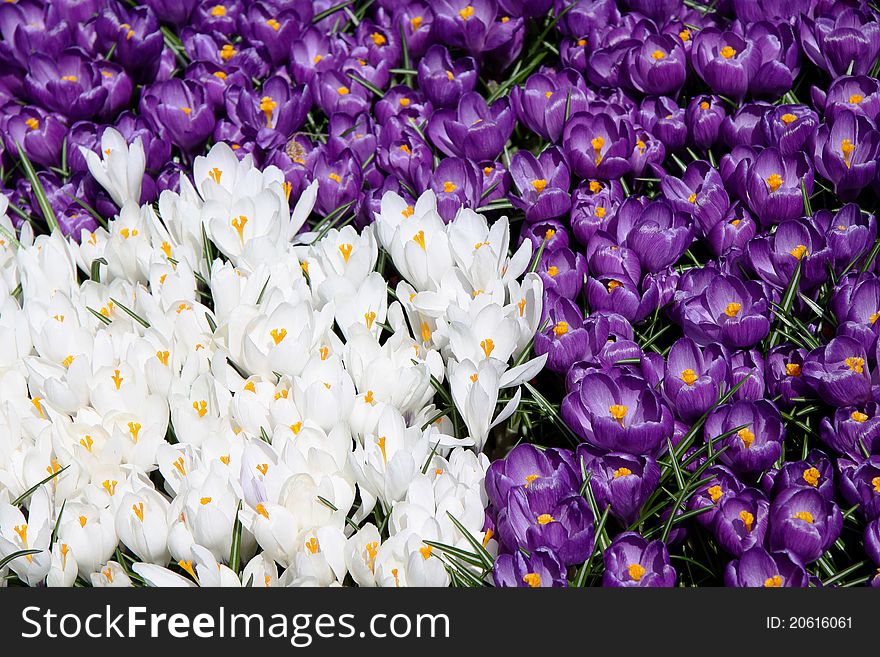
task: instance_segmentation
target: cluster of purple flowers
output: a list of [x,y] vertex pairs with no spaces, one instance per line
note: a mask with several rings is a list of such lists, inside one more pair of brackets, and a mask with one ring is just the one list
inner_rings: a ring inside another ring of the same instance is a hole
[[[370,223],[384,193],[394,191],[410,203],[431,189],[447,222],[462,208],[514,211],[522,241],[532,241],[544,292],[542,327],[533,340],[536,354],[547,354],[546,398],[557,389],[559,413],[578,444],[573,450],[520,445],[487,474],[488,524],[499,541],[494,580],[501,586],[562,585],[600,569],[604,585],[673,586],[678,580],[669,549],[711,540],[729,586],[800,586],[821,582],[830,549],[848,531],[873,565],[880,566],[880,292],[875,209],[880,183],[880,18],[863,0],[590,0],[378,0],[367,4],[329,0],[147,0],[138,6],[117,0],[19,0],[0,4],[0,182],[17,222],[39,219],[42,212],[31,183],[16,165],[22,152],[39,168],[37,176],[64,232],[76,236],[119,211],[90,175],[80,148],[97,151],[107,126],[144,145],[147,166],[140,202],[153,202],[210,143],[226,142],[238,156],[281,168],[293,197],[318,179],[316,212],[324,218],[345,211],[360,223]],[[876,568],[862,580],[880,585]]]

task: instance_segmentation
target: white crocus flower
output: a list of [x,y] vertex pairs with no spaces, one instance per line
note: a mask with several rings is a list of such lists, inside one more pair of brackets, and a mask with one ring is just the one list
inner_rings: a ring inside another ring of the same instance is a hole
[[128,201],[140,203],[142,181],[145,169],[145,154],[140,138],[136,138],[131,145],[126,144],[124,137],[112,127],[106,127],[102,135],[99,154],[80,147],[81,152],[85,158],[90,172],[95,179],[107,192],[119,208]]
[[58,531],[58,541],[68,545],[77,564],[79,573],[84,577],[88,577],[99,569],[114,554],[118,541],[115,529],[115,518],[110,510],[96,507],[90,504],[69,501],[65,504]]
[[52,565],[52,556],[50,552],[50,541],[53,528],[50,497],[45,487],[40,487],[31,495],[27,518],[25,518],[20,509],[8,503],[0,504],[0,560],[25,550],[39,550],[39,552],[19,556],[8,563],[9,567],[19,578],[30,586],[35,586],[47,576]]

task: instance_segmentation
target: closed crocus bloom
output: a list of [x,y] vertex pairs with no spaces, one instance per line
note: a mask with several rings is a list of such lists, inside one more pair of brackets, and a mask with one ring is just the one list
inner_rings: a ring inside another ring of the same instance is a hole
[[[827,500],[832,500],[835,494],[834,477],[835,467],[827,456],[820,450],[811,450],[807,456],[807,460],[787,462],[771,477],[765,479],[772,479],[771,493],[774,497],[788,489],[797,487],[812,488],[819,491]],[[765,480],[761,481],[762,486],[766,491]]]
[[832,123],[826,123],[819,128],[815,139],[814,162],[817,171],[834,185],[835,193],[845,200],[855,197],[864,187],[871,183],[875,176],[877,168],[877,157],[880,152],[880,134],[866,117],[847,111],[841,111],[835,117]]
[[299,38],[303,26],[308,25],[311,21],[313,10],[312,4],[307,2],[287,3],[275,6],[267,2],[256,2],[243,8],[243,13],[239,14],[237,24],[240,32],[248,42],[267,55],[269,60],[276,64],[289,56],[290,44]]
[[619,208],[608,228],[609,231],[616,231],[619,240],[635,253],[645,271],[656,273],[675,263],[689,246],[693,238],[693,227],[685,215],[674,210],[671,204],[662,199],[654,201],[636,197],[630,197]]
[[705,95],[703,96],[695,96],[690,102],[686,110],[685,119],[691,142],[699,148],[709,148],[718,140],[720,128],[727,115],[721,99],[716,96]]
[[580,380],[577,387],[564,398],[562,405],[562,416],[573,430],[585,441],[600,449],[638,455],[654,454],[666,447],[666,441],[671,437],[673,421],[671,412],[661,401],[659,396],[643,379],[627,375],[621,376],[616,380],[607,374],[596,371],[587,374]]
[[586,500],[578,494],[561,495],[556,488],[536,481],[528,487],[518,487],[510,490],[506,506],[499,512],[497,526],[500,540],[509,552],[523,547],[529,551],[544,547],[551,550],[565,566],[581,563],[591,552],[594,546],[594,516]]
[[472,57],[467,57],[453,61],[447,49],[443,45],[437,44],[430,47],[419,63],[418,70],[418,79],[419,87],[431,103],[437,108],[449,108],[456,107],[461,96],[474,90],[476,85],[478,71],[476,62]]
[[691,52],[693,66],[697,73],[715,93],[740,99],[744,97],[761,63],[761,57],[754,43],[730,31],[724,32],[712,27],[701,30],[696,36]]
[[561,16],[559,25],[562,31],[572,37],[579,38],[590,33],[595,29],[618,23],[621,17],[617,4],[614,0],[597,0],[593,2],[578,2],[572,3],[571,9]]
[[535,133],[552,142],[557,142],[561,137],[567,118],[578,112],[586,110],[590,94],[581,75],[571,69],[564,69],[557,73],[547,70],[531,75],[522,87],[516,85],[511,92],[511,103],[519,120]]
[[832,417],[823,417],[820,428],[820,436],[824,443],[836,452],[847,456],[852,459],[858,459],[864,456],[864,450],[871,454],[877,453],[880,442],[880,415],[877,404],[873,401],[855,406],[849,406],[836,409]]
[[[237,96],[237,102],[227,104],[227,111],[231,119],[240,126],[245,137],[256,142],[261,148],[268,149],[283,147],[296,131],[301,127],[312,104],[312,95],[309,87],[292,88],[289,81],[279,76],[273,76],[266,80],[257,94],[242,90]],[[232,99],[227,95],[227,102]]]
[[61,150],[67,131],[67,123],[64,118],[44,111],[38,107],[23,108],[18,112],[0,120],[3,129],[6,148],[11,154],[17,154],[16,142],[20,145],[31,160],[36,164],[48,167],[60,164]]
[[706,240],[711,251],[714,255],[719,256],[740,251],[745,247],[758,231],[758,227],[756,221],[742,203],[737,201],[731,205],[723,219],[714,225],[707,233]]
[[496,587],[567,587],[566,570],[553,551],[545,548],[538,548],[527,557],[519,549],[512,553],[499,555],[496,559],[493,566],[493,580]]
[[545,252],[538,266],[538,272],[544,282],[545,291],[551,290],[568,299],[575,299],[581,291],[586,270],[586,263],[582,254],[573,252],[569,249],[561,248],[550,252]]
[[610,514],[626,526],[636,521],[643,505],[657,487],[660,479],[660,469],[654,458],[618,453],[611,453],[599,456],[590,456],[583,444],[578,450],[578,461],[585,461],[587,473],[592,473],[589,483],[600,512],[610,506]]
[[563,148],[574,174],[586,178],[595,178],[606,180],[621,177],[629,173],[632,167],[629,159],[636,147],[635,135],[631,124],[625,120],[617,120],[606,114],[595,114],[583,112],[572,116],[566,124],[563,135]]
[[704,345],[716,341],[729,348],[742,348],[754,346],[769,333],[768,303],[759,285],[751,281],[743,281],[735,277],[722,275],[713,278],[703,291],[693,296],[684,296],[681,307],[681,320],[685,334],[699,344]]
[[603,587],[674,587],[678,574],[670,564],[667,546],[660,540],[648,541],[636,532],[625,532],[615,537],[611,544],[602,554],[605,567],[602,583]]
[[793,405],[793,400],[810,396],[812,391],[808,383],[802,376],[802,368],[807,353],[805,349],[795,347],[791,345],[781,345],[770,350],[765,360],[764,378],[767,386],[767,392],[771,398],[777,399],[780,406],[789,407]]
[[317,207],[325,216],[345,204],[360,200],[363,177],[361,168],[355,156],[348,148],[341,152],[331,161],[330,156],[322,152],[315,161],[314,168],[314,178],[319,181],[317,200]]
[[717,402],[721,386],[728,387],[729,379],[729,368],[723,354],[704,353],[690,338],[681,338],[673,344],[667,356],[665,373],[663,381],[663,392],[677,416],[686,422],[693,421],[705,413]]
[[561,152],[557,147],[542,152],[538,158],[527,151],[518,151],[511,160],[510,173],[518,192],[518,196],[511,196],[511,202],[525,212],[527,221],[534,222],[556,217],[568,212],[571,204],[569,192],[570,182],[569,169]]
[[202,144],[214,128],[215,117],[212,107],[205,102],[204,90],[195,83],[176,79],[151,85],[143,90],[141,98],[140,109],[155,130],[167,135],[173,143],[187,151],[193,151]]
[[859,256],[867,251],[870,245],[875,241],[877,234],[877,226],[874,214],[863,212],[857,204],[849,203],[836,212],[823,209],[814,213],[813,218],[815,225],[825,232],[826,242],[830,248],[836,271],[840,272]]
[[880,515],[880,455],[874,455],[859,461],[853,461],[846,459],[839,459],[838,466],[840,473],[839,484],[842,495],[849,505],[859,505],[859,511],[869,520],[876,520]]
[[824,114],[828,120],[833,121],[839,113],[848,111],[864,116],[869,119],[876,125],[880,110],[880,82],[875,78],[863,75],[839,77],[833,81],[821,101]]
[[561,497],[574,492],[579,488],[578,477],[568,462],[561,458],[558,450],[541,451],[531,445],[523,443],[514,448],[505,458],[493,462],[486,473],[485,485],[490,501],[498,508],[505,507],[510,490],[520,487],[528,487],[537,480],[541,480],[541,485],[557,488]]
[[460,209],[465,208],[476,209],[482,201],[482,171],[469,160],[452,157],[442,160],[430,180],[429,187],[436,194],[437,210],[444,221],[448,223],[453,220]]
[[146,4],[150,7],[160,20],[177,26],[182,25],[188,20],[194,9],[197,3],[196,0],[183,0],[179,2],[175,0],[147,0]]
[[842,285],[836,290],[831,302],[831,307],[840,323],[837,332],[837,336],[847,336],[856,340],[862,345],[866,352],[871,354],[875,351],[880,324],[876,323],[880,309],[880,280],[871,274],[863,274],[855,279],[847,279],[847,282],[853,281],[853,285]]
[[771,504],[770,517],[770,543],[773,549],[787,550],[804,564],[812,562],[821,557],[840,535],[843,520],[841,512],[835,503],[824,498],[817,490],[808,488],[792,488],[775,497]]
[[809,197],[813,189],[813,175],[812,168],[803,154],[799,153],[793,156],[785,157],[776,148],[767,148],[760,153],[748,171],[746,181],[750,209],[764,226],[801,216],[804,211],[803,197],[805,192]]
[[102,86],[99,71],[79,48],[72,48],[65,51],[56,59],[35,52],[28,60],[28,72],[24,82],[28,95],[36,102],[73,120],[92,118],[101,110],[108,96],[108,90]]
[[802,371],[808,382],[825,402],[833,406],[845,406],[862,403],[871,399],[871,381],[867,357],[864,347],[855,339],[845,336],[835,338],[824,347],[811,351],[805,360]]
[[464,157],[477,162],[492,161],[502,150],[513,130],[515,123],[513,112],[506,97],[496,100],[490,107],[482,96],[475,92],[463,94],[459,102],[457,110],[440,110],[434,113],[425,131],[433,144],[444,153],[450,156]]
[[756,274],[768,284],[780,289],[786,288],[792,279],[796,268],[800,267],[800,284],[802,289],[811,290],[826,280],[828,267],[831,261],[831,251],[825,243],[824,236],[810,224],[802,220],[789,220],[781,222],[773,234],[753,239],[746,247],[747,258]]
[[547,354],[547,368],[555,372],[566,373],[572,365],[583,358],[587,348],[587,334],[583,327],[583,318],[576,302],[552,292],[548,292],[544,304],[544,312],[548,327],[534,335],[534,347],[536,355]]
[[773,107],[765,102],[759,102],[745,103],[739,107],[735,113],[725,119],[722,124],[720,133],[723,141],[731,148],[741,145],[752,147],[767,146],[765,136],[761,126],[762,117]]
[[803,566],[796,561],[785,551],[768,553],[762,546],[755,546],[743,553],[739,558],[728,563],[724,575],[724,582],[726,587],[755,588],[778,588],[785,587],[804,588],[809,585],[809,577]]
[[545,248],[546,251],[553,251],[559,248],[569,248],[570,242],[567,230],[559,220],[553,219],[546,220],[524,225],[520,233],[520,243],[527,240],[531,242],[533,247],[533,251],[538,249],[541,245],[546,243]]
[[852,74],[865,74],[871,69],[872,63],[880,52],[880,25],[873,14],[854,8],[847,8],[826,16],[811,18],[803,15],[799,23],[801,45],[808,58],[815,64],[833,77]]
[[744,38],[754,43],[759,65],[749,85],[749,92],[753,97],[775,99],[791,89],[793,82],[800,70],[800,50],[791,26],[783,22],[773,23],[762,20],[748,25],[744,31]]
[[747,474],[759,472],[768,468],[780,457],[784,434],[784,428],[778,411],[772,403],[763,399],[756,401],[743,400],[719,407],[707,418],[704,430],[706,440],[722,444],[728,448],[719,458],[724,464],[729,466],[734,472]]
[[804,105],[780,105],[764,112],[761,119],[761,126],[766,140],[769,145],[778,148],[780,153],[784,157],[805,150],[817,131],[819,124],[819,119],[815,112]]
[[659,139],[663,144],[667,151],[676,151],[682,148],[687,141],[687,125],[685,121],[685,109],[678,106],[674,100],[665,96],[647,97],[641,102],[638,122]]
[[639,47],[629,51],[623,65],[630,77],[632,85],[642,93],[652,95],[676,95],[686,80],[687,66],[685,50],[680,39],[667,35],[651,35]]
[[740,492],[725,496],[719,501],[713,529],[716,539],[721,547],[734,556],[738,557],[751,548],[763,545],[768,526],[768,520],[770,504],[763,494],[755,488],[746,488]]

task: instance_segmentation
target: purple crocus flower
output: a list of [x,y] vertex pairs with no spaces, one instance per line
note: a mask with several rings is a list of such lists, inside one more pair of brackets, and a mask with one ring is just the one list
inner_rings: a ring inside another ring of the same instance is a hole
[[847,456],[852,459],[858,459],[863,457],[865,452],[871,454],[880,452],[880,410],[874,401],[856,406],[849,406],[835,409],[833,416],[823,418],[820,427],[820,436],[825,444],[836,452]]
[[656,454],[666,448],[666,442],[672,435],[673,417],[656,392],[641,378],[625,375],[615,379],[602,372],[597,371],[586,374],[578,383],[578,387],[564,398],[562,405],[562,416],[572,429],[584,440],[599,449],[638,455]]
[[685,295],[680,302],[679,316],[686,336],[690,337],[698,344],[704,345],[717,342],[734,349],[754,346],[769,333],[768,304],[760,285],[751,281],[743,281],[732,276],[715,275],[699,293]]
[[436,111],[430,119],[426,131],[429,138],[436,147],[448,156],[463,157],[478,163],[491,161],[500,154],[511,134],[515,123],[514,115],[506,96],[497,100],[490,107],[482,96],[474,91],[463,95],[459,102],[457,110],[446,109]]
[[580,252],[576,253],[566,248],[560,248],[549,253],[545,251],[537,270],[543,281],[545,291],[552,291],[561,296],[570,299],[575,299],[580,293],[586,273],[586,261]]
[[652,273],[656,273],[676,263],[693,240],[693,228],[686,215],[674,210],[673,206],[664,199],[652,201],[643,197],[630,197],[623,202],[607,226],[606,232],[610,233],[619,246],[625,246],[635,254],[644,270]]
[[821,398],[828,404],[839,407],[862,403],[871,400],[871,381],[866,352],[863,346],[855,339],[845,336],[833,338],[826,346],[810,352],[805,360],[802,371],[806,379]]
[[752,41],[730,31],[724,32],[716,28],[709,27],[702,30],[696,35],[691,52],[692,63],[697,73],[715,93],[728,96],[738,100],[744,97],[761,64],[761,55]]
[[837,288],[831,300],[830,307],[840,323],[837,332],[837,336],[848,336],[858,341],[867,353],[875,352],[880,325],[876,322],[880,315],[880,278],[866,273],[856,276],[848,276]]
[[15,113],[0,118],[0,123],[6,148],[12,154],[17,155],[16,142],[20,145],[28,156],[34,163],[47,167],[59,165],[63,143],[67,133],[67,124],[63,117],[45,111],[38,107],[22,107]]
[[[522,17],[501,20],[495,0],[437,0],[432,6],[434,13],[434,29],[437,41],[461,48],[475,56],[501,48],[506,45],[516,44],[518,32],[520,47],[522,37],[523,21]],[[518,48],[511,48],[507,58],[514,58],[518,53]]]
[[507,504],[499,511],[497,523],[499,539],[506,550],[513,551],[523,547],[531,552],[541,547],[550,549],[565,566],[583,562],[594,548],[594,516],[586,500],[577,493],[562,496],[556,488],[536,481],[529,486],[512,488],[508,493]]
[[25,89],[30,98],[48,109],[55,111],[73,120],[92,118],[100,111],[107,99],[108,91],[102,86],[100,73],[83,50],[71,48],[64,51],[56,58],[34,52],[28,59],[28,72],[24,80]]
[[640,124],[662,142],[667,151],[676,151],[684,147],[687,141],[688,129],[685,120],[685,110],[677,105],[675,101],[665,96],[658,97],[648,97],[643,100],[640,107],[638,120]]
[[853,8],[846,8],[832,15],[813,18],[805,15],[800,18],[800,43],[806,55],[812,62],[835,78],[840,76],[853,74],[860,75],[868,73],[880,50],[880,25],[873,14]]
[[689,164],[680,179],[672,176],[666,176],[661,179],[661,187],[664,196],[676,210],[690,214],[697,222],[702,233],[706,235],[724,218],[730,207],[730,200],[724,187],[724,183],[718,171],[705,161],[697,160]]
[[525,212],[526,221],[535,222],[557,217],[569,212],[571,206],[570,187],[570,174],[562,152],[557,148],[551,148],[542,152],[538,158],[524,150],[517,151],[512,158],[510,164],[510,175],[519,193],[509,197],[512,204]]
[[181,26],[187,22],[197,4],[197,0],[146,0],[146,4],[151,8],[161,21],[177,26]]
[[880,115],[880,82],[875,78],[862,75],[858,76],[847,76],[838,78],[833,81],[828,89],[826,94],[815,88],[814,96],[822,93],[814,99],[814,103],[823,110],[825,116],[829,121],[833,121],[839,113],[848,111],[867,117],[875,126]]
[[459,210],[463,207],[475,209],[481,205],[483,172],[469,160],[451,157],[441,161],[430,180],[429,186],[436,194],[438,211],[445,222],[452,221]]
[[676,95],[684,83],[687,75],[687,56],[682,41],[674,36],[662,35],[650,35],[642,44],[628,52],[623,64],[625,73],[632,85],[640,92],[650,95]]
[[770,285],[780,289],[786,288],[792,280],[795,270],[800,267],[800,289],[810,290],[827,280],[828,267],[831,262],[831,251],[826,244],[824,237],[815,227],[805,221],[789,220],[781,222],[774,233],[753,239],[747,246],[746,251],[748,260],[758,277]]
[[816,211],[813,216],[813,221],[817,227],[824,231],[826,242],[830,248],[836,271],[840,272],[857,258],[869,249],[876,239],[877,235],[877,228],[876,219],[873,214],[865,212],[855,203],[848,203],[834,213],[825,209]]
[[873,520],[867,524],[864,536],[864,542],[865,550],[869,557],[878,567],[878,572],[875,576],[873,586],[879,585],[877,581],[880,576],[880,520]]
[[771,398],[779,398],[777,403],[781,406],[789,407],[793,405],[793,400],[809,396],[812,391],[809,385],[802,375],[803,364],[806,356],[806,350],[789,345],[782,345],[772,348],[766,357],[764,376],[767,386],[767,391]]
[[527,557],[519,549],[510,554],[502,554],[497,557],[493,566],[493,579],[496,587],[567,587],[566,570],[553,551],[545,548],[537,548]]
[[834,185],[835,193],[845,200],[851,199],[874,179],[877,169],[877,158],[880,153],[880,134],[866,117],[847,111],[840,111],[831,124],[826,123],[819,128],[815,139],[814,162],[817,171]]
[[452,108],[457,106],[460,99],[464,94],[474,91],[477,82],[478,72],[476,61],[471,57],[467,57],[453,61],[447,49],[440,44],[431,46],[419,63],[418,70],[418,79],[419,87],[431,103],[438,108]]
[[370,93],[363,85],[359,84],[340,72],[331,70],[316,75],[315,98],[316,103],[328,116],[338,112],[348,114],[353,116],[368,111],[370,106]]
[[[312,83],[317,75],[336,69],[341,63],[342,55],[334,51],[326,34],[315,28],[309,28],[302,32],[298,40],[294,41],[290,48],[290,69],[295,80],[301,84]],[[339,81],[347,86],[349,81]]]
[[193,152],[201,146],[214,129],[215,119],[213,109],[206,100],[203,88],[195,82],[173,79],[165,82],[156,83],[144,88],[141,95],[140,111],[154,130],[168,137],[176,145],[188,152]]
[[611,544],[603,554],[605,569],[603,576],[603,587],[674,587],[678,574],[671,565],[666,545],[660,540],[648,541],[636,532],[625,532],[615,537]]
[[721,387],[727,387],[729,380],[729,369],[727,361],[723,353],[708,350],[704,353],[691,339],[685,337],[680,339],[673,344],[667,356],[665,373],[663,381],[663,393],[678,416],[685,422],[692,422],[708,411],[718,400]]
[[804,564],[817,560],[836,541],[842,529],[843,518],[838,506],[824,497],[814,488],[796,487],[783,492],[772,501],[770,513],[770,529],[769,540],[773,549],[787,550]]
[[763,399],[755,401],[743,400],[721,406],[714,410],[707,419],[704,428],[705,440],[720,443],[728,449],[719,456],[720,460],[735,472],[745,474],[756,473],[771,467],[781,454],[785,431],[778,411],[772,402]]
[[787,157],[804,150],[814,137],[819,125],[819,119],[816,113],[805,105],[779,105],[764,112],[761,119],[761,127],[768,144],[777,148],[783,157]]
[[160,62],[160,58],[164,45],[164,38],[159,29],[158,21],[154,12],[148,7],[137,7],[123,12],[118,5],[109,5],[107,10],[100,13],[94,23],[98,38],[102,43],[102,47],[108,49],[114,45],[113,59],[122,65],[135,81],[142,83],[150,82],[155,78]]
[[793,82],[800,70],[800,50],[791,26],[783,22],[772,23],[764,20],[748,24],[743,33],[743,38],[754,44],[758,67],[749,83],[749,92],[753,97],[775,99],[791,89]]
[[316,208],[326,216],[335,210],[352,201],[356,202],[350,212],[356,212],[362,195],[363,175],[358,159],[350,149],[345,149],[339,153],[335,154],[331,158],[327,152],[320,152],[314,162],[313,175],[319,182],[316,204]]
[[733,399],[758,400],[766,397],[764,377],[764,359],[761,352],[756,349],[743,349],[731,354],[729,360],[731,371],[731,386],[738,386],[738,389],[734,392]]
[[876,520],[880,515],[880,455],[874,455],[859,461],[852,461],[848,459],[840,459],[838,465],[840,472],[840,477],[839,481],[841,493],[849,505],[859,505],[859,511],[869,520]]
[[560,498],[577,491],[580,485],[579,478],[566,460],[562,458],[559,450],[551,449],[543,452],[532,445],[524,443],[515,447],[505,458],[494,461],[486,472],[486,491],[490,501],[496,508],[502,508],[507,504],[508,494],[514,488],[523,487],[527,488],[535,482],[541,480],[541,485],[557,488]]
[[691,141],[697,148],[705,149],[711,147],[718,139],[721,126],[727,116],[723,103],[717,96],[704,95],[694,97],[687,106],[685,117],[685,121]]
[[729,587],[750,588],[778,588],[785,587],[804,588],[809,585],[809,576],[801,564],[796,561],[785,551],[769,553],[762,546],[756,546],[744,552],[739,558],[728,563],[724,575],[725,586]]
[[743,553],[754,547],[763,545],[768,525],[770,503],[761,492],[753,488],[746,488],[739,492],[725,496],[719,501],[713,527],[715,537],[720,546],[735,557],[741,557]]
[[581,244],[586,245],[597,231],[605,228],[610,220],[614,216],[617,207],[624,199],[623,189],[619,181],[602,182],[597,180],[586,181],[576,188],[572,196],[572,206],[570,216],[570,221],[574,235]]
[[801,153],[786,158],[776,149],[771,147],[761,151],[748,171],[746,178],[749,208],[765,227],[786,220],[802,216],[804,209],[804,189],[808,197],[813,192],[813,172],[805,156]]
[[620,177],[630,172],[632,168],[630,158],[637,146],[634,131],[629,121],[616,119],[608,114],[596,114],[581,112],[572,116],[566,124],[563,135],[563,147],[572,170],[577,176],[606,180]]
[[405,125],[393,119],[390,124],[380,131],[377,151],[379,164],[387,172],[397,177],[415,190],[422,190],[427,188],[433,168],[433,153],[428,145],[414,128]]
[[744,487],[737,477],[726,467],[722,465],[712,465],[705,471],[703,479],[709,479],[696,489],[688,500],[688,509],[693,511],[702,510],[696,517],[697,521],[705,527],[711,529],[714,523],[720,501],[729,496],[734,495],[742,491]]
[[583,461],[587,472],[592,474],[589,483],[599,510],[603,512],[606,507],[610,507],[610,514],[627,526],[638,520],[641,508],[657,487],[660,479],[660,469],[654,458],[613,452],[605,455],[594,456],[582,444],[577,451],[578,462]]
[[835,468],[828,457],[819,450],[810,450],[806,460],[785,462],[776,473],[764,478],[761,483],[765,490],[769,488],[774,497],[791,488],[802,487],[812,488],[819,491],[826,499],[832,500],[835,494],[834,477]]
[[582,76],[572,69],[565,69],[557,73],[545,69],[529,77],[523,87],[515,86],[510,93],[511,103],[519,120],[531,130],[551,142],[558,142],[568,117],[587,108],[591,93],[587,89]]
[[773,107],[766,102],[753,102],[741,105],[732,115],[724,119],[720,132],[723,142],[732,148],[739,146],[759,147],[768,145],[762,128],[762,120],[765,114]]
[[306,116],[312,105],[312,96],[309,87],[292,88],[289,81],[279,76],[272,76],[265,81],[258,94],[242,89],[234,103],[232,95],[227,94],[227,112],[231,119],[240,126],[246,139],[254,141],[259,147],[267,150],[282,147],[304,123]]
[[277,65],[288,58],[290,51],[290,44],[299,39],[304,25],[310,24],[313,16],[313,7],[311,2],[301,1],[285,3],[277,7],[267,2],[255,2],[245,7],[238,23],[242,36],[271,62]]

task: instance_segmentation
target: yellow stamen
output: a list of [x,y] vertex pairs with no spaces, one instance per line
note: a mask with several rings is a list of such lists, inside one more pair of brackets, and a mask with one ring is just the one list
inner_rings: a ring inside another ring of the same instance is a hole
[[225,44],[222,48],[220,52],[220,56],[224,61],[228,61],[238,53],[231,44]]
[[737,434],[743,442],[746,449],[749,449],[753,443],[755,439],[755,434],[747,428],[742,428]]
[[737,316],[741,309],[741,304],[736,302],[731,302],[726,306],[725,310],[725,314],[730,317],[734,317]]
[[786,113],[782,115],[781,119],[784,123],[789,124],[797,120],[797,116],[791,113]]
[[122,382],[124,381],[124,378],[120,376],[120,372],[117,368],[115,371],[114,369],[114,374],[111,378],[115,385],[116,390],[120,390]]
[[143,523],[144,517],[144,507],[143,502],[141,502],[131,507],[136,517]]
[[420,27],[423,22],[423,18],[421,16],[417,16],[410,19],[410,23],[413,31],[417,31]]
[[845,361],[845,363],[850,370],[860,374],[864,373],[864,368],[865,362],[863,358],[859,357],[848,357]]
[[653,59],[658,61],[663,59],[666,57],[666,53],[661,50],[657,49],[650,55]]
[[494,343],[492,339],[488,338],[480,342],[480,346],[484,353],[486,358],[489,358],[491,354],[495,347]]
[[801,373],[801,365],[796,363],[787,363],[786,366],[786,374],[789,376],[798,377]]
[[544,179],[536,179],[531,182],[531,184],[537,193],[541,193],[545,189],[547,185],[547,181]]
[[609,411],[611,415],[611,417],[618,421],[621,426],[625,425],[624,424],[624,419],[626,416],[628,411],[628,407],[624,405],[614,404],[609,407]]
[[527,584],[530,588],[536,588],[541,586],[541,576],[537,573],[527,573],[523,578],[523,582]]
[[340,86],[337,90],[337,93],[342,96],[349,94],[350,92],[349,88],[348,88],[344,86]]
[[40,124],[38,120],[34,118],[28,118],[25,122],[26,124],[31,130],[35,130],[39,128]]
[[277,107],[277,102],[268,96],[262,96],[259,107],[266,117],[266,125],[269,126],[271,122],[271,118],[274,111]]
[[870,417],[866,414],[856,410],[852,412],[851,417],[854,421],[861,423],[865,422]]
[[718,503],[717,502],[723,495],[723,491],[720,485],[715,485],[707,489],[707,493],[708,493],[713,503]]
[[800,511],[792,515],[793,519],[799,519],[804,521],[809,524],[814,524],[814,519],[811,513],[807,511]]
[[386,43],[386,39],[381,33],[375,32],[370,35],[371,40],[373,41],[376,46],[381,46]]
[[734,57],[737,53],[735,49],[730,46],[724,46],[720,52],[721,56],[726,59],[730,59]]
[[455,191],[456,190],[458,186],[452,182],[450,181],[445,181],[443,187],[443,191],[447,193],[451,193]]
[[844,139],[841,143],[841,151],[844,157],[845,166],[848,168],[851,168],[851,156],[854,150],[855,150],[855,146],[852,141],[848,139]]
[[591,140],[591,144],[594,150],[595,156],[595,163],[598,165],[601,161],[602,157],[601,150],[604,146],[605,142],[604,138],[601,136],[597,136]]
[[567,322],[561,321],[554,326],[553,331],[556,337],[559,337],[566,334],[569,330],[569,326]]
[[272,18],[266,21],[266,24],[271,27],[274,31],[278,31],[279,30],[281,25],[280,24],[276,19]]
[[466,21],[475,13],[474,7],[469,5],[459,11],[458,13],[461,18]]
[[234,218],[231,222],[232,227],[235,229],[239,236],[241,242],[243,243],[244,240],[243,233],[245,226],[249,221],[247,217],[243,215],[239,215],[241,216]]
[[178,561],[178,566],[190,575],[192,578],[198,580],[192,564],[192,560],[182,560],[182,559]]
[[376,312],[370,311],[364,314],[366,328],[370,330],[376,318]]
[[270,335],[277,346],[282,341],[283,341],[287,334],[285,327],[280,329],[273,329],[270,331]]
[[803,475],[803,479],[810,485],[814,487],[818,485],[819,480],[821,479],[821,475],[818,469],[814,467],[810,467],[804,471]]
[[631,579],[637,582],[639,582],[646,572],[645,568],[639,564],[630,564],[628,567],[628,573]]
[[688,368],[682,371],[680,376],[681,380],[685,382],[688,386],[692,386],[698,378],[698,376],[694,370]]
[[777,173],[772,173],[766,180],[768,186],[771,193],[775,192],[784,182],[781,176]]
[[783,578],[779,575],[775,575],[766,579],[763,586],[766,588],[778,588],[782,587],[783,583]]
[[383,458],[383,462],[387,464],[386,441],[386,437],[382,436],[377,439],[377,444],[382,454]]
[[555,521],[555,519],[549,514],[540,514],[537,518],[537,523],[541,525],[546,525]]
[[856,105],[860,104],[864,98],[862,95],[858,94],[852,94],[849,98],[849,103]]
[[614,471],[613,475],[614,479],[627,476],[632,475],[632,471],[628,468],[622,467]]
[[422,248],[422,250],[426,250],[426,246],[425,237],[424,231],[421,230],[413,236],[412,240]]
[[137,422],[132,421],[128,423],[128,428],[133,440],[133,442],[137,443],[139,433],[141,429],[141,424]]
[[311,554],[316,554],[319,550],[320,546],[317,538],[313,536],[305,544],[306,548],[308,549]]
[[255,510],[258,514],[262,516],[268,520],[269,519],[269,515],[265,507],[262,503],[260,503],[256,505]]
[[739,518],[741,519],[744,524],[747,531],[750,532],[752,531],[754,522],[754,515],[746,510],[742,510],[739,514]]

